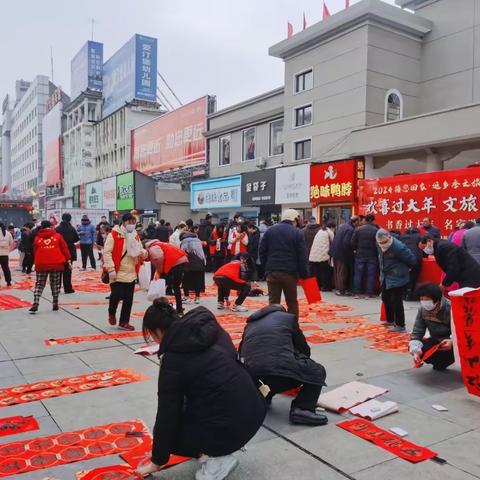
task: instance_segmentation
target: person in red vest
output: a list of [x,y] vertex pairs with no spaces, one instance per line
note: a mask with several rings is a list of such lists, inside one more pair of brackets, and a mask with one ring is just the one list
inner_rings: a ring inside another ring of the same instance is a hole
[[228,236],[223,223],[220,223],[215,227],[210,236],[209,242],[210,256],[213,260],[213,271],[216,272],[220,267],[224,265],[226,257],[227,251],[227,238]]
[[166,278],[168,284],[172,286],[176,302],[176,310],[178,315],[183,315],[182,294],[181,287],[183,279],[183,275],[185,266],[188,262],[188,258],[187,253],[173,244],[155,240],[146,242],[146,247],[149,258],[158,275]]
[[46,285],[47,278],[49,277],[52,294],[52,301],[53,311],[59,311],[58,300],[61,287],[61,278],[66,262],[71,270],[71,255],[68,247],[63,237],[52,228],[52,224],[48,221],[43,221],[38,232],[35,237],[33,249],[35,269],[36,273],[36,282],[34,292],[34,302],[29,312],[33,314],[38,311],[39,301]]
[[249,263],[251,260],[247,254],[240,254],[237,259],[230,262],[219,268],[215,273],[213,278],[215,283],[218,287],[218,309],[223,311],[226,302],[228,308],[230,291],[231,289],[238,291],[238,296],[232,308],[233,312],[245,312],[249,310],[242,305],[251,290],[251,285],[248,280],[252,272]]
[[133,301],[136,281],[138,277],[138,271],[141,264],[148,254],[143,248],[140,239],[136,230],[136,219],[130,212],[122,216],[122,225],[116,225],[108,236],[105,243],[103,255],[104,261],[103,267],[109,274],[111,292],[108,312],[109,316],[108,320],[111,326],[117,324],[116,313],[119,302],[122,301],[122,308],[119,323],[119,328],[127,330],[135,330],[134,326],[130,324],[130,317]]
[[229,240],[230,244],[230,251],[232,255],[237,255],[243,253],[247,253],[248,249],[248,240],[249,242],[248,233],[248,229],[246,223],[240,223],[232,233],[231,239]]

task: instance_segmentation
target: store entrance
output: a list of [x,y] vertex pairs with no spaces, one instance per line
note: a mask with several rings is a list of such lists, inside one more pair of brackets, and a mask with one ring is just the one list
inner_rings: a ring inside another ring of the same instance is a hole
[[340,225],[349,221],[352,215],[352,206],[339,206],[337,207],[322,207],[322,222],[325,224],[331,222],[335,223],[337,227]]

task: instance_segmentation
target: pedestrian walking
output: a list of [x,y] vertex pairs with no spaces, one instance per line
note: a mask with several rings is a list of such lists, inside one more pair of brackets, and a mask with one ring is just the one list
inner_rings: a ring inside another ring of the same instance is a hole
[[22,272],[27,274],[27,276],[31,274],[34,262],[34,250],[33,252],[35,234],[33,230],[35,226],[33,222],[29,222],[24,225],[22,230],[21,237],[21,242],[24,254],[24,257],[22,265]]
[[96,264],[93,250],[93,246],[95,242],[96,238],[96,229],[91,223],[87,215],[83,215],[81,220],[81,224],[78,229],[78,233],[80,238],[80,246],[82,262],[82,269],[86,271],[87,265],[87,260],[90,259],[90,264],[92,269],[96,269]]
[[52,296],[52,308],[54,312],[59,310],[58,300],[61,287],[61,276],[66,264],[71,268],[70,253],[69,249],[63,237],[52,228],[51,222],[47,221],[42,221],[34,241],[34,259],[36,275],[36,282],[34,290],[34,302],[29,312],[33,314],[38,311],[40,298],[46,285],[47,278],[49,278]]
[[407,301],[416,301],[416,286],[421,270],[424,256],[423,252],[418,246],[421,236],[417,227],[411,227],[400,237],[400,241],[406,245],[414,255],[417,261],[416,265],[410,269],[409,278],[409,282],[404,293],[404,299]]
[[462,239],[462,245],[465,250],[480,264],[480,218],[477,218],[475,222],[475,226],[469,230],[465,232],[465,233]]
[[224,480],[236,467],[239,461],[231,454],[242,448],[256,433],[262,425],[266,412],[265,401],[245,368],[237,359],[237,353],[229,336],[218,323],[214,315],[204,307],[197,307],[180,318],[166,299],[158,299],[147,309],[143,321],[144,336],[151,337],[160,345],[159,354],[162,360],[158,380],[158,406],[153,436],[151,462],[139,468],[139,473],[144,476],[160,470],[172,454],[199,459],[200,468],[194,477],[198,480]]
[[324,425],[328,423],[328,418],[324,415],[316,412],[317,402],[326,378],[326,372],[323,366],[311,359],[311,350],[299,326],[297,317],[285,311],[284,307],[280,305],[270,305],[249,316],[239,348],[239,356],[242,362],[253,377],[269,387],[270,391],[265,400],[270,403],[275,395],[295,388],[301,388],[291,404],[290,413],[290,422],[294,424],[309,425]]
[[181,245],[181,249],[187,254],[188,262],[185,264],[183,278],[183,284],[184,294],[183,303],[187,304],[192,302],[189,296],[190,292],[195,292],[195,298],[194,302],[197,304],[200,303],[200,293],[205,290],[205,277],[206,261],[202,244],[197,235],[189,232],[184,232],[180,235]]
[[75,293],[72,284],[72,270],[71,266],[77,259],[76,243],[79,241],[79,236],[77,231],[71,224],[72,216],[68,213],[64,213],[62,216],[62,220],[55,230],[62,236],[66,243],[70,253],[71,264],[66,264],[62,275],[63,281],[64,294],[71,294]]
[[303,232],[297,228],[299,220],[299,213],[293,209],[286,209],[282,215],[282,221],[278,224],[273,226],[265,232],[260,244],[260,259],[267,276],[267,282],[270,304],[280,304],[283,291],[288,308],[288,312],[298,317],[299,311],[297,296],[297,289],[298,277],[303,279],[308,278],[306,248]]
[[406,245],[399,240],[391,236],[389,232],[383,229],[379,229],[376,234],[376,240],[378,244],[379,254],[380,279],[382,291],[382,301],[385,307],[387,322],[387,326],[392,328],[397,332],[405,332],[405,318],[403,302],[403,295],[404,287],[409,283],[409,270],[415,266],[417,262],[415,256]]
[[9,265],[9,257],[10,253],[15,247],[15,243],[13,238],[11,234],[7,229],[3,223],[0,223],[0,265],[2,269],[5,281],[7,286],[11,286],[12,277],[11,272]]
[[212,260],[213,272],[216,272],[219,268],[225,264],[227,249],[227,233],[225,230],[225,225],[222,223],[218,223],[215,227],[212,232],[209,242],[210,256]]
[[136,219],[131,213],[123,214],[121,226],[115,226],[107,238],[104,249],[104,262],[103,269],[108,271],[111,291],[109,302],[108,315],[109,325],[117,325],[116,311],[121,300],[122,306],[119,322],[119,328],[126,330],[135,330],[134,326],[130,324],[130,317],[133,301],[136,281],[138,277],[138,270],[141,264],[148,254],[143,248],[136,230]]
[[310,273],[316,277],[319,288],[325,292],[332,290],[332,276],[333,270],[331,264],[330,250],[334,237],[335,223],[330,222],[319,229],[316,234],[313,241],[309,257]]

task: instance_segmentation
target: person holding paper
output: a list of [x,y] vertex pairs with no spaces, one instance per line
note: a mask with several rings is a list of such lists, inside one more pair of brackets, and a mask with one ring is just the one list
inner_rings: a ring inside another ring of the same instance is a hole
[[[433,369],[439,371],[444,370],[455,361],[453,350],[453,344],[451,338],[451,308],[450,301],[443,296],[440,287],[432,282],[419,286],[416,293],[420,299],[421,305],[417,315],[409,345],[410,354],[414,357],[417,364],[423,364],[422,356],[433,347],[439,345],[439,349],[424,362],[433,365]],[[430,338],[424,339],[424,335],[428,331]]]

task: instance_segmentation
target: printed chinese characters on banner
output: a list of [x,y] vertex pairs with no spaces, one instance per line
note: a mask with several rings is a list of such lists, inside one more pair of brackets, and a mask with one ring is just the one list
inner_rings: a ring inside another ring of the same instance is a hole
[[403,231],[411,227],[415,227],[421,224],[423,218],[429,217],[445,236],[449,235],[459,223],[480,217],[480,168],[467,168],[465,169],[418,174],[403,175],[385,178],[364,180],[359,182],[359,210],[361,214],[375,214],[378,224],[387,229],[397,229]]

